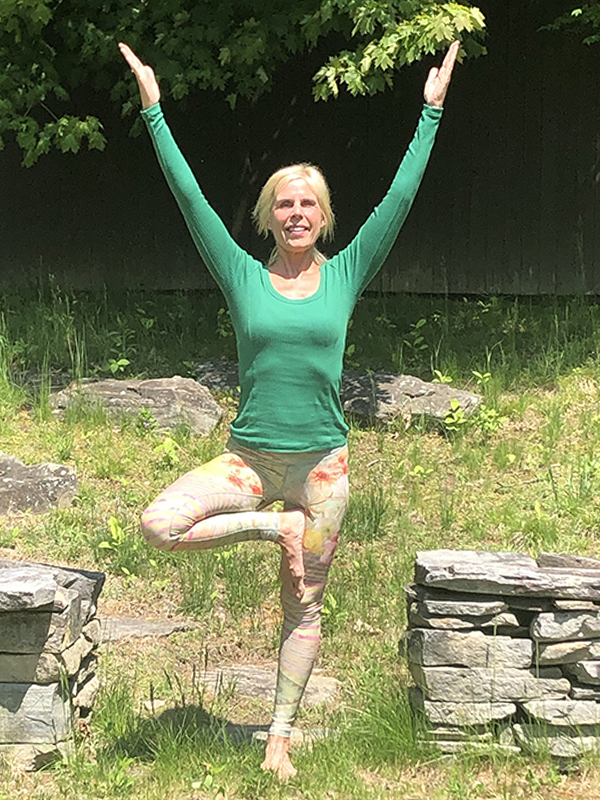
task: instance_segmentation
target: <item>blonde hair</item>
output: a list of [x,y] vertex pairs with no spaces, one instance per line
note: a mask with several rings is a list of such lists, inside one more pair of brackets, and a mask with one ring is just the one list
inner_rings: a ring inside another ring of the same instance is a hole
[[[277,195],[286,184],[294,180],[301,179],[305,181],[316,197],[325,221],[319,237],[326,241],[332,239],[335,225],[335,216],[331,206],[330,190],[323,174],[320,169],[308,163],[300,163],[281,168],[271,175],[262,188],[252,213],[252,217],[259,233],[266,238],[270,234],[269,220]],[[318,264],[324,263],[326,257],[314,246],[314,257]],[[273,263],[277,256],[276,246],[271,253],[268,263]]]

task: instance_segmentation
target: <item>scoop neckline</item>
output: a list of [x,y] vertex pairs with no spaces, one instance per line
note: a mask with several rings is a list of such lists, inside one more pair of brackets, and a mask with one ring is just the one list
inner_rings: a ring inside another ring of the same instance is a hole
[[305,304],[315,301],[323,293],[324,287],[325,275],[322,268],[325,264],[321,264],[319,285],[314,293],[304,298],[290,298],[284,295],[275,288],[271,280],[270,273],[267,265],[263,263],[263,281],[269,293],[277,299],[283,302],[293,304]]

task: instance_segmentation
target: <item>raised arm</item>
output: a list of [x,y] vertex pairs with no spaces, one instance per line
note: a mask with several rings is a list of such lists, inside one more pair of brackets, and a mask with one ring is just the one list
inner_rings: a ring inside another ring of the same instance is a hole
[[244,250],[237,245],[216,213],[205,198],[190,168],[178,147],[164,118],[160,105],[160,89],[153,69],[141,61],[125,43],[119,43],[119,48],[134,73],[139,87],[142,106],[142,115],[147,126],[162,170],[183,215],[194,242],[207,267],[220,286],[225,290],[241,279],[241,271],[250,258]]
[[442,108],[450,82],[460,43],[455,41],[450,47],[440,68],[431,68],[424,89],[425,105],[415,134],[407,150],[388,192],[366,221],[350,244],[338,255],[348,280],[357,293],[361,292],[378,272],[390,251],[409,212],[423,177],[428,162],[442,114]]

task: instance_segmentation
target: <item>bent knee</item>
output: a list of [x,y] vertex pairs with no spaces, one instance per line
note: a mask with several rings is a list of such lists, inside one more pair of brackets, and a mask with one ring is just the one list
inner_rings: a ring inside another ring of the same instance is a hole
[[180,536],[183,531],[173,531],[173,522],[172,515],[166,515],[156,508],[156,504],[151,504],[143,513],[141,517],[141,530],[147,542],[154,547],[161,549],[168,549],[179,540]]

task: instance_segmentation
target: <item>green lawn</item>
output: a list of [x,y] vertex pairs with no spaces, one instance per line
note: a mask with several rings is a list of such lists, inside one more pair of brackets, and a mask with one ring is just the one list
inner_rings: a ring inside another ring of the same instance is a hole
[[[599,798],[600,768],[591,760],[566,777],[550,761],[493,754],[449,759],[423,747],[406,703],[407,672],[398,656],[398,642],[405,625],[403,586],[409,581],[415,550],[442,547],[561,551],[600,556],[600,307],[588,298],[531,300],[393,297],[362,300],[349,333],[347,360],[350,368],[388,368],[482,392],[485,409],[467,421],[458,412],[441,427],[415,420],[407,431],[402,422],[383,429],[352,426],[350,438],[352,498],[326,595],[320,668],[343,683],[335,706],[302,711],[298,726],[334,728],[336,736],[293,755],[300,775],[284,787],[260,771],[261,746],[228,739],[224,723],[259,724],[268,723],[270,708],[259,700],[236,699],[227,685],[214,697],[202,689],[197,675],[207,667],[244,661],[273,662],[278,647],[277,551],[267,543],[179,556],[149,550],[138,532],[138,516],[150,499],[181,473],[222,450],[236,401],[222,395],[227,420],[206,440],[179,429],[168,437],[141,420],[115,420],[84,407],[60,421],[48,412],[48,387],[56,371],[109,376],[191,374],[198,359],[235,354],[230,326],[218,295],[68,295],[51,286],[27,297],[5,295],[0,301],[0,449],[27,462],[60,461],[76,468],[81,489],[73,507],[37,516],[22,514],[0,519],[0,556],[41,560],[106,571],[107,579],[99,613],[197,618],[199,628],[164,639],[107,646],[101,658],[102,693],[93,717],[80,733],[74,758],[41,774],[0,776],[0,799],[133,798],[137,800],[313,798],[351,799]],[[161,700],[152,714],[151,698]]]

